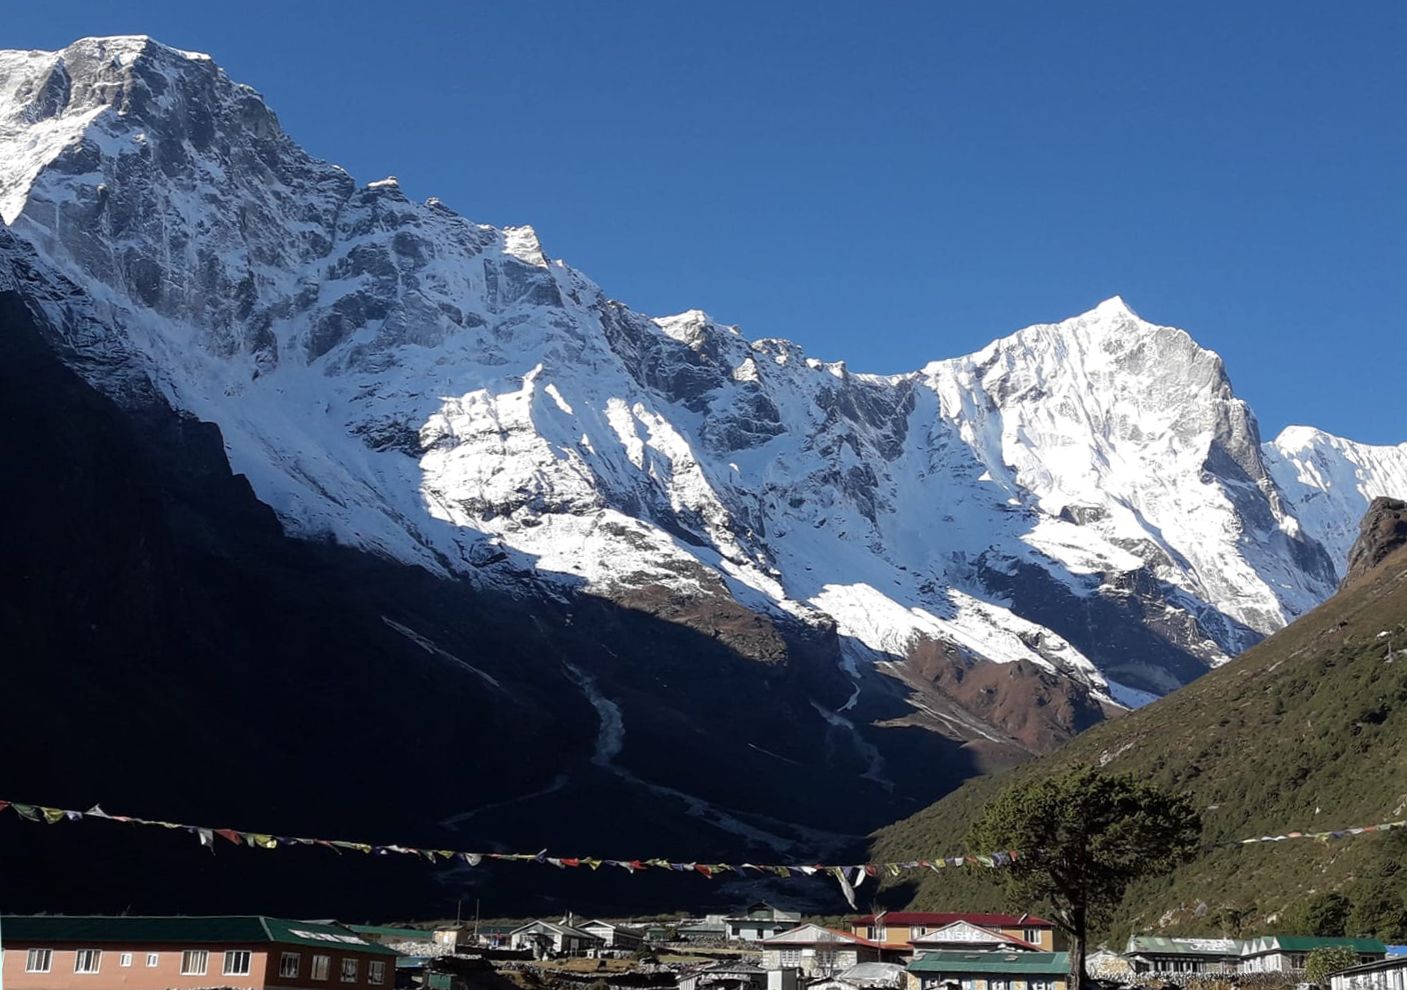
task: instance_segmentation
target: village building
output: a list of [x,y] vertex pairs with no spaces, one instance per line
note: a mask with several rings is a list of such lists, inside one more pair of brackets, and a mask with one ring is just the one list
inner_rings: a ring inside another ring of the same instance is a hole
[[726,936],[729,941],[748,941],[757,942],[787,930],[797,925],[801,917],[800,912],[783,910],[766,903],[758,903],[749,906],[741,916],[732,916],[725,918]]
[[959,951],[983,950],[988,951],[1042,951],[1039,945],[993,928],[986,928],[964,920],[954,922],[911,939],[909,943],[916,954],[928,951],[950,950]]
[[811,981],[805,990],[903,990],[907,984],[907,968],[902,964],[882,962],[862,962],[830,978]]
[[762,966],[765,970],[798,969],[803,980],[828,979],[863,962],[883,962],[883,950],[878,944],[850,933],[827,928],[814,924],[804,924],[761,940]]
[[681,922],[674,931],[679,941],[690,942],[721,942],[727,939],[726,917],[722,915],[709,915],[702,919],[689,919]]
[[[678,990],[768,990],[768,972],[760,967],[737,959],[719,961],[682,974],[677,983]],[[792,973],[792,985],[785,990],[795,990],[795,973]]]
[[1359,965],[1330,975],[1330,990],[1407,990],[1407,954],[1390,955],[1383,959]]
[[645,934],[643,930],[598,919],[577,926],[580,930],[599,938],[603,947],[629,952],[641,948],[645,940]]
[[471,931],[471,941],[481,947],[492,948],[508,948],[512,933],[517,926],[513,924],[492,924],[480,922]]
[[1096,979],[1126,982],[1134,975],[1134,969],[1128,958],[1122,954],[1102,947],[1086,955],[1086,974]]
[[1346,947],[1358,953],[1360,963],[1369,963],[1385,959],[1387,949],[1384,943],[1375,939],[1297,936],[1263,936],[1242,941],[1240,973],[1245,974],[1273,972],[1285,972],[1296,973],[1304,970],[1308,954],[1318,948],[1335,947]]
[[1052,951],[1056,948],[1055,927],[1052,922],[1030,914],[1015,915],[994,913],[932,912],[904,912],[894,911],[862,916],[852,920],[851,929],[853,934],[891,948],[907,947],[915,940],[956,923],[962,922],[1025,942],[1043,951]]
[[596,936],[564,922],[552,922],[544,920],[535,920],[512,930],[509,941],[511,948],[531,950],[534,957],[539,959],[561,956],[583,956],[602,945],[602,940]]
[[391,945],[399,943],[430,943],[436,941],[437,932],[430,930],[385,926],[361,925],[350,924],[343,926],[368,941],[384,945]]
[[1134,973],[1235,973],[1241,970],[1241,944],[1237,939],[1223,938],[1176,938],[1140,935],[1129,937],[1125,954]]
[[643,929],[646,941],[652,943],[663,943],[677,939],[677,923],[661,923],[657,922],[646,925]]
[[921,954],[908,966],[909,990],[1067,990],[1069,958],[1067,952],[1025,951],[1008,952],[994,951],[935,951]]
[[481,957],[450,953],[442,953],[435,955],[400,955],[396,961],[396,987],[400,990],[467,990],[472,985],[482,985],[485,975],[492,971],[492,964]]
[[436,928],[432,933],[432,939],[435,944],[452,953],[468,948],[476,944],[476,936],[471,926],[460,921],[453,925],[447,925]]
[[7,916],[0,920],[4,941],[2,984],[10,990],[68,990],[78,984],[89,990],[195,990],[217,986],[234,990],[313,990],[335,986],[342,990],[393,990],[396,953],[339,925],[252,916],[185,917]]

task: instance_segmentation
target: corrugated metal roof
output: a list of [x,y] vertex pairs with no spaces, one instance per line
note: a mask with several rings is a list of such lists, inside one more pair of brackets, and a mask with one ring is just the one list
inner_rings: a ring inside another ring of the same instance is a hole
[[1014,973],[1060,975],[1068,974],[1069,960],[1067,952],[999,952],[983,951],[969,952],[947,951],[931,951],[919,956],[908,967],[909,972],[928,973]]
[[1240,956],[1242,944],[1237,939],[1188,938],[1177,938],[1154,936],[1131,936],[1125,950],[1129,953]]
[[854,924],[865,926],[876,924],[892,924],[902,926],[918,926],[946,925],[958,921],[966,921],[981,926],[1016,927],[1054,927],[1052,922],[1033,915],[1015,915],[996,913],[936,912],[900,912],[896,911],[862,916],[855,919]]
[[905,967],[900,964],[884,962],[860,962],[840,973],[837,979],[843,982],[848,982],[860,986],[877,986],[900,987],[904,984]]
[[790,944],[807,945],[823,943],[837,943],[861,945],[868,947],[879,947],[877,943],[848,932],[809,923],[764,938],[761,943],[764,948]]
[[146,944],[155,943],[196,944],[253,944],[271,942],[332,948],[394,956],[393,950],[367,941],[342,926],[256,916],[6,916],[0,920],[0,928],[8,942],[57,942]]
[[1249,955],[1277,951],[1308,952],[1318,948],[1344,946],[1363,954],[1386,954],[1386,945],[1378,939],[1298,936],[1280,936],[1276,935],[1251,939],[1243,943],[1243,955]]
[[1407,969],[1407,953],[1402,954],[1390,955],[1384,959],[1351,967],[1339,971],[1334,975],[1349,974],[1399,968]]
[[1025,949],[1040,951],[1040,946],[1022,939],[1004,933],[994,928],[987,928],[968,921],[959,921],[928,932],[909,941],[916,948],[923,948],[930,944],[939,945],[965,941],[970,942],[981,941],[973,938],[955,938],[950,934],[945,937],[945,933],[950,933],[963,929],[983,933],[989,936],[992,942],[1012,944]]

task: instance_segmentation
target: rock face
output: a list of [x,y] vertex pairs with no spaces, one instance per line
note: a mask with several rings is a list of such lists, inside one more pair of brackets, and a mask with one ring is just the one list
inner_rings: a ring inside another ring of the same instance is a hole
[[1397,499],[1379,497],[1374,499],[1362,521],[1358,538],[1349,552],[1344,585],[1360,579],[1373,571],[1390,556],[1407,545],[1407,502]]
[[[547,256],[531,227],[496,229],[468,221],[438,201],[410,202],[393,178],[363,185],[295,145],[256,91],[229,80],[212,60],[140,37],[83,39],[60,52],[0,52],[0,213],[14,237],[11,268],[31,272],[29,294],[54,324],[62,357],[96,388],[135,409],[154,396],[220,428],[231,463],[291,534],[385,556],[473,586],[556,601],[592,594],[707,633],[761,663],[788,667],[797,639],[837,638],[837,677],[852,685],[842,722],[871,691],[907,694],[912,717],[962,738],[1012,738],[1043,747],[1114,708],[1173,690],[1277,629],[1333,592],[1345,564],[1349,504],[1379,483],[1407,495],[1407,448],[1381,448],[1373,481],[1346,493],[1339,474],[1321,474],[1313,492],[1283,439],[1267,446],[1217,357],[1179,330],[1142,321],[1119,298],[1058,324],[1030,327],[970,355],[885,377],[810,358],[787,340],[749,340],[697,310],[651,319],[610,298],[585,275]],[[92,312],[75,319],[63,294],[81,289]],[[1012,664],[1012,677],[957,675]]]

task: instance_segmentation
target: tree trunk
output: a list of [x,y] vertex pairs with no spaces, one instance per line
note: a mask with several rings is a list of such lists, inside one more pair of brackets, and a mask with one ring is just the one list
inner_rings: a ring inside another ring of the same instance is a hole
[[1069,953],[1068,990],[1082,990],[1089,983],[1085,968],[1087,933],[1086,911],[1082,907],[1072,912]]

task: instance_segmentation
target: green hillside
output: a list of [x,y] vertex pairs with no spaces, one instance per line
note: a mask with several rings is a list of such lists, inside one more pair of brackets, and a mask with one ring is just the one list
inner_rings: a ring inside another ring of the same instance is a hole
[[[1058,752],[999,775],[975,779],[927,809],[876,834],[876,859],[884,862],[929,856],[960,848],[969,823],[987,800],[1009,782],[1079,764],[1094,764],[1139,775],[1194,797],[1204,817],[1204,852],[1176,873],[1130,891],[1108,936],[1118,941],[1132,929],[1228,935],[1303,923],[1296,915],[1314,894],[1339,890],[1361,907],[1354,924],[1368,927],[1369,902],[1385,898],[1393,911],[1407,883],[1407,829],[1322,843],[1307,839],[1245,846],[1232,843],[1244,837],[1372,824],[1407,817],[1407,551],[1399,549],[1324,605],[1227,665],[1147,708],[1085,732]],[[947,870],[905,885],[900,880],[877,895],[891,907],[907,904],[916,909],[979,909],[1003,906],[990,870]]]

